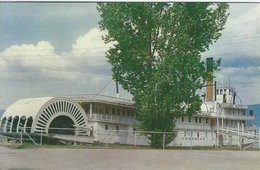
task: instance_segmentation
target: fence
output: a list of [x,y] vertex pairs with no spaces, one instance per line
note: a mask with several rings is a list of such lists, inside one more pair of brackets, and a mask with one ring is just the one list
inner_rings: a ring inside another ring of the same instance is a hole
[[24,128],[19,128],[19,132],[15,133],[2,133],[3,137],[0,137],[0,144],[4,141],[11,143],[19,143],[30,142],[36,145],[41,145],[47,143],[51,144],[55,144],[60,143],[73,145],[80,144],[88,144],[95,145],[101,147],[105,147],[112,146],[120,144],[120,145],[137,146],[147,146],[151,144],[151,138],[156,138],[155,141],[162,144],[159,146],[163,149],[173,147],[186,147],[191,148],[196,146],[200,147],[207,146],[237,146],[241,149],[249,147],[260,141],[259,137],[259,133],[255,134],[255,138],[248,138],[245,136],[240,136],[233,133],[221,133],[221,130],[217,136],[216,131],[208,131],[205,129],[204,131],[192,130],[187,131],[181,130],[176,130],[172,132],[141,131],[125,130],[114,129],[108,130],[93,130],[85,128],[79,127],[74,128],[48,128],[48,134],[44,131],[40,131],[40,133],[28,133]]

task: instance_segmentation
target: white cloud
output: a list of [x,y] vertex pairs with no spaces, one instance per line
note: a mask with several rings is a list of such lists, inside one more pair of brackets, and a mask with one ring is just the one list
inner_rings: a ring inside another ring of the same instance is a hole
[[[0,62],[1,66],[0,69],[3,74],[0,75],[0,89],[7,89],[4,91],[0,92],[1,96],[5,96],[5,100],[0,99],[0,103],[6,107],[13,102],[18,99],[26,97],[34,97],[50,95],[61,95],[83,93],[98,93],[111,79],[111,66],[107,62],[105,56],[105,52],[109,47],[105,45],[101,37],[104,33],[99,30],[100,29],[93,28],[84,35],[77,38],[74,44],[72,44],[72,50],[66,53],[62,52],[59,54],[55,52],[55,48],[49,41],[40,41],[35,44],[29,44],[13,45],[0,52]],[[113,91],[114,87],[106,87],[102,93],[104,93]]]
[[72,51],[71,53],[73,57],[77,60],[86,64],[89,66],[94,66],[99,67],[106,66],[108,65],[107,60],[105,57],[105,52],[109,49],[109,45],[106,45],[102,39],[102,37],[105,33],[96,28],[93,28],[84,35],[79,37],[76,41],[72,46]]
[[26,68],[43,69],[41,68],[50,69],[55,69],[60,68],[66,66],[65,62],[59,55],[55,54],[55,50],[52,44],[47,41],[41,41],[36,44],[37,45],[30,44],[14,45],[6,49],[1,53],[2,59],[6,61],[9,65],[15,65],[21,67]]
[[[105,54],[110,45],[105,45],[102,39],[103,32],[96,28],[94,28],[78,37],[71,46],[71,51],[57,53],[53,44],[47,41],[40,41],[34,44],[29,44],[13,45],[0,52],[0,69],[1,73],[0,78],[0,96],[0,104],[6,107],[17,99],[28,97],[84,93],[98,93],[111,79],[111,65],[106,61]],[[230,4],[230,14],[223,35],[217,43],[211,47],[210,51],[204,54],[204,56],[211,57],[223,57],[223,66],[220,73],[218,73],[218,78],[224,80],[227,84],[229,74],[231,78],[231,83],[237,90],[246,103],[260,103],[260,94],[256,95],[260,90],[260,79],[259,75],[260,69],[259,65],[239,67],[234,64],[235,60],[242,56],[241,62],[245,61],[242,57],[248,55],[255,59],[259,58],[260,32],[260,4]],[[100,94],[115,94],[115,85],[113,81]],[[125,93],[121,89],[120,94],[129,97],[129,94]],[[228,62],[230,66],[225,66]]]
[[250,66],[252,67],[224,67],[221,71],[216,74],[218,82],[219,81],[223,81],[226,86],[230,85],[236,89],[243,102],[243,104],[253,104],[260,103],[260,98],[259,94],[260,88],[259,83],[260,85],[260,66],[254,67]]
[[6,65],[7,67],[6,61],[1,58],[3,58],[0,53],[0,72],[4,71],[5,69],[6,71]]
[[225,28],[222,32],[222,35],[218,41],[210,47],[210,50],[204,53],[203,56],[218,56],[222,58],[227,62],[231,62],[238,57],[244,56],[245,57],[256,58],[260,58],[260,25],[256,23],[260,23],[260,4],[240,4],[234,3],[230,5],[230,9],[229,11],[230,15],[225,26]]
[[72,46],[71,52],[60,54],[55,53],[55,48],[50,42],[46,41],[41,41],[35,44],[29,44],[13,45],[1,52],[0,53],[1,59],[0,57],[1,70],[6,70],[11,78],[11,73],[23,72],[28,75],[31,72],[37,72],[41,76],[45,75],[60,79],[65,78],[69,80],[75,80],[79,79],[85,75],[102,74],[110,74],[110,66],[107,62],[105,57],[105,53],[108,49],[108,45],[105,45],[101,37],[105,34],[96,28],[93,28],[84,35],[77,38],[75,42]]
[[230,6],[230,15],[223,31],[222,37],[218,40],[216,44],[212,45],[209,51],[203,54],[203,57],[207,57],[222,58],[221,71],[216,74],[218,80],[224,80],[225,85],[229,85],[229,76],[231,85],[237,89],[238,94],[242,99],[244,104],[249,104],[260,103],[260,93],[259,95],[260,87],[259,88],[260,80],[260,24],[260,3],[253,4],[251,3],[247,4],[243,4],[233,3]]

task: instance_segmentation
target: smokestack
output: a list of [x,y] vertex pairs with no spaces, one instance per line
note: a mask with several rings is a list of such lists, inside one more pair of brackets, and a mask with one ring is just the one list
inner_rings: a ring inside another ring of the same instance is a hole
[[117,98],[119,98],[119,94],[118,81],[116,79],[116,90]]
[[210,58],[206,58],[206,71],[210,74],[211,78],[208,80],[206,80],[206,100],[209,101],[213,101],[213,59],[212,57]]
[[233,99],[233,104],[235,104],[236,92],[234,90]]

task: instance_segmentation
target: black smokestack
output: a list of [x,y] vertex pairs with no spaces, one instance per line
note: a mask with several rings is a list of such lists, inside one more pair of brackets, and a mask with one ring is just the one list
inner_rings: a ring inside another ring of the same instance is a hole
[[116,79],[116,92],[118,98],[119,96],[119,90],[118,85],[118,81]]

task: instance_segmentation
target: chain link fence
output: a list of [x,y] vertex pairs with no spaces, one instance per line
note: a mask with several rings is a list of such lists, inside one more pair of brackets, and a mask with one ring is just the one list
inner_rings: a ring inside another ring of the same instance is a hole
[[258,148],[259,138],[259,133],[257,132],[254,137],[249,138],[248,136],[241,136],[229,133],[219,133],[218,136],[216,131],[207,131],[185,130],[176,130],[172,132],[143,131],[123,130],[116,129],[108,130],[93,130],[86,128],[78,127],[73,128],[49,128],[48,132],[41,130],[40,133],[29,133],[29,129],[19,128],[19,132],[1,133],[0,138],[0,144],[11,144],[34,143],[35,145],[50,144],[80,145],[89,145],[99,147],[103,147],[107,148],[111,146],[127,146],[131,147],[148,146],[151,144],[151,138],[156,138],[157,142],[161,143],[160,148],[163,149],[174,147],[190,148],[197,147],[215,147],[220,146],[237,147],[241,149],[249,148],[253,146]]

